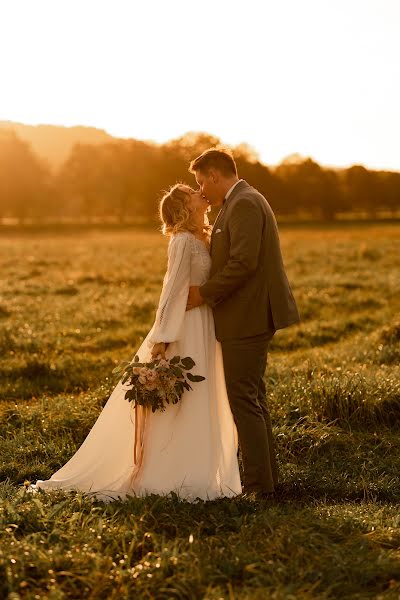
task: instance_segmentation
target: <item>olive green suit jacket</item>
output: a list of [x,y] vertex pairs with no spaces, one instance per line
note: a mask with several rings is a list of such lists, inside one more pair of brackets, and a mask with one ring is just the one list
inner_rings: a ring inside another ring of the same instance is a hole
[[273,333],[278,329],[287,327],[299,321],[299,313],[284,269],[276,220],[272,210],[264,196],[243,180],[238,183],[224,203],[214,225],[211,238],[211,256],[212,262],[209,280],[200,287],[200,293],[206,302],[213,310],[217,338],[220,342],[228,339],[250,337],[265,333]]

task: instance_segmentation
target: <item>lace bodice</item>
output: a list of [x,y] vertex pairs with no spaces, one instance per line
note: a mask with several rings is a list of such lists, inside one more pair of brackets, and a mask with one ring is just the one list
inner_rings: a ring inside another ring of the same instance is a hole
[[190,245],[191,254],[190,269],[190,285],[196,286],[200,286],[206,282],[209,277],[211,265],[211,259],[209,251],[205,243],[189,233],[188,237]]
[[162,290],[154,324],[149,337],[149,345],[161,342],[171,343],[180,339],[186,311],[186,305],[190,286],[200,286],[208,279],[211,266],[211,260],[207,245],[189,232],[180,232],[171,237],[168,248],[168,267],[164,278]]

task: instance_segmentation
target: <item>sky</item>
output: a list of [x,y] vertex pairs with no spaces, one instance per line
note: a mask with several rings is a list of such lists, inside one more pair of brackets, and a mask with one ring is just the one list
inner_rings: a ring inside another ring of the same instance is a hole
[[191,131],[204,131],[219,137],[224,144],[247,143],[255,149],[263,162],[274,165],[293,153],[311,157],[322,165],[343,166],[362,164],[370,168],[400,170],[400,0],[149,0],[0,0],[0,119],[32,124],[87,125],[104,129],[112,135],[163,142]]

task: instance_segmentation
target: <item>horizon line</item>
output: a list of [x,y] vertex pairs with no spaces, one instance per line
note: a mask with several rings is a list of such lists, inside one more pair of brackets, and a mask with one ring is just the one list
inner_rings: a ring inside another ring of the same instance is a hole
[[[158,141],[151,138],[144,138],[134,137],[130,135],[119,136],[115,135],[105,128],[96,125],[80,124],[68,125],[57,123],[31,122],[13,121],[13,120],[1,118],[0,124],[10,123],[12,125],[18,125],[32,127],[55,127],[67,129],[83,128],[95,130],[104,133],[114,139],[128,140],[132,140],[150,143],[161,146],[169,142],[180,138],[192,133],[197,134],[204,134],[217,137],[219,140],[219,136],[208,131],[200,130],[190,130],[167,139],[163,141]],[[310,155],[305,155],[299,152],[290,152],[281,159],[280,162],[273,163],[264,161],[258,149],[248,142],[244,141],[240,142],[236,145],[224,142],[220,140],[222,144],[228,148],[233,149],[243,144],[248,145],[250,149],[254,151],[260,163],[268,167],[276,168],[284,162],[287,158],[297,155],[305,160],[310,159],[323,168],[335,170],[347,169],[356,166],[361,166],[368,170],[374,171],[400,173],[400,165],[398,168],[380,167],[375,167],[369,166],[362,162],[357,162],[342,164],[321,163],[314,157]]]

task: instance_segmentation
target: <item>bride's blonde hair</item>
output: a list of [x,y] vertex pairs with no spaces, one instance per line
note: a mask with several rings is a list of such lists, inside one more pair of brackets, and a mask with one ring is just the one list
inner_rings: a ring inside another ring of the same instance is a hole
[[[162,234],[170,236],[181,231],[188,231],[194,233],[198,233],[198,229],[195,224],[191,222],[192,215],[190,210],[189,203],[190,193],[184,188],[189,187],[181,183],[177,183],[168,190],[162,198],[159,205],[159,214],[162,225],[161,226]],[[209,237],[211,234],[211,227],[208,220],[207,214],[204,214],[204,220],[203,233]]]

